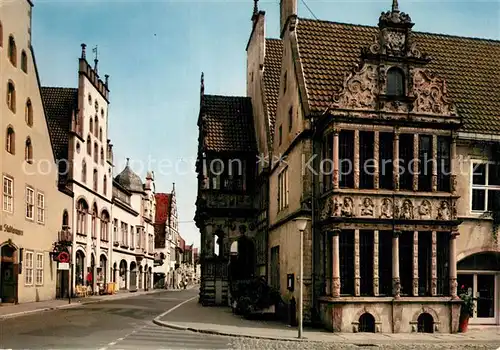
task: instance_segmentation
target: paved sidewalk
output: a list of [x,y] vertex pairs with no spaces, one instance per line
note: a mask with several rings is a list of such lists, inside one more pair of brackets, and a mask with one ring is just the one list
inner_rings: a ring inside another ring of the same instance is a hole
[[[175,329],[230,336],[278,340],[297,340],[297,329],[276,321],[260,321],[248,320],[233,314],[229,307],[203,307],[196,299],[186,303],[172,311],[162,317],[156,318],[153,322],[159,325]],[[418,334],[362,333],[334,333],[317,329],[304,328],[305,341],[333,342],[351,344],[385,344],[396,343],[400,344],[421,343],[488,343],[494,349],[500,346],[500,327],[488,327],[476,329],[469,327],[468,333],[450,334],[441,334],[437,333],[431,334]]]
[[35,313],[59,309],[75,307],[83,305],[105,301],[123,299],[141,295],[152,294],[168,290],[164,289],[153,289],[155,290],[131,292],[127,291],[122,291],[112,295],[92,296],[84,298],[72,298],[70,303],[68,303],[68,299],[58,299],[45,301],[25,303],[14,305],[4,305],[0,306],[0,320]]

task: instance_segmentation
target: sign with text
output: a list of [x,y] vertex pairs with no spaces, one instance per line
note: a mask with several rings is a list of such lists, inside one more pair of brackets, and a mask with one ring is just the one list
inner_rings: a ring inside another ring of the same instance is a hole
[[15,228],[14,227],[10,225],[5,224],[3,225],[4,226],[0,225],[0,231],[3,231],[8,233],[12,233],[18,235],[23,235],[23,231]]
[[65,262],[67,263],[60,263],[62,262],[58,263],[58,270],[69,270],[69,263]]

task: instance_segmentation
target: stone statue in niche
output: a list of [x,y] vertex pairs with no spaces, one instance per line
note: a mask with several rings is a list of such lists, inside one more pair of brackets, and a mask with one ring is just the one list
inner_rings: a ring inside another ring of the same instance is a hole
[[381,213],[380,217],[383,218],[392,218],[393,214],[392,202],[389,198],[385,198],[382,200]]
[[342,204],[339,197],[335,197],[334,199],[333,206],[333,216],[341,216],[342,212],[341,213]]
[[418,211],[421,219],[431,219],[432,212],[431,203],[427,200],[423,200],[421,203]]
[[354,215],[354,211],[353,200],[349,197],[345,197],[343,201],[342,211],[342,215],[346,217],[353,217]]
[[449,207],[448,202],[446,201],[441,201],[440,205],[438,209],[438,213],[437,218],[439,220],[450,220],[451,213]]
[[411,201],[412,200],[406,199],[403,202],[400,215],[400,218],[403,219],[409,220],[413,219],[413,205]]
[[365,197],[363,201],[361,211],[361,215],[364,216],[373,216],[373,209],[374,205],[372,199],[369,198],[369,197]]

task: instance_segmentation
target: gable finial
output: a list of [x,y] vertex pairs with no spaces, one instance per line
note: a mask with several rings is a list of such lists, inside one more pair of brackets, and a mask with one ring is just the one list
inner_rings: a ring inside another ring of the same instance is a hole
[[398,0],[393,0],[392,5],[392,12],[399,12]]
[[82,50],[81,53],[81,58],[84,59],[86,58],[86,45],[87,44],[83,43],[81,45]]
[[129,162],[130,158],[127,157],[126,160],[126,166],[129,166]]
[[201,95],[204,95],[204,72],[202,72],[201,75],[200,87],[200,91]]
[[259,12],[258,7],[258,1],[260,0],[254,0],[254,3],[253,16],[256,16],[258,13]]

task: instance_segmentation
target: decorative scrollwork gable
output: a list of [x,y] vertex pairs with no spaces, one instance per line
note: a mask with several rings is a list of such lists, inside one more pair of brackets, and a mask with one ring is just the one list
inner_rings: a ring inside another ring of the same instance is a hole
[[343,86],[333,97],[333,107],[347,109],[355,109],[374,110],[376,106],[377,102],[378,80],[377,67],[371,64],[362,63],[353,68],[352,72],[348,75],[344,81]]
[[457,116],[456,109],[450,98],[449,98],[445,80],[437,76],[433,73],[426,69],[415,69],[413,79],[413,94],[415,95],[416,99],[414,103],[412,113],[436,114],[450,116]]

